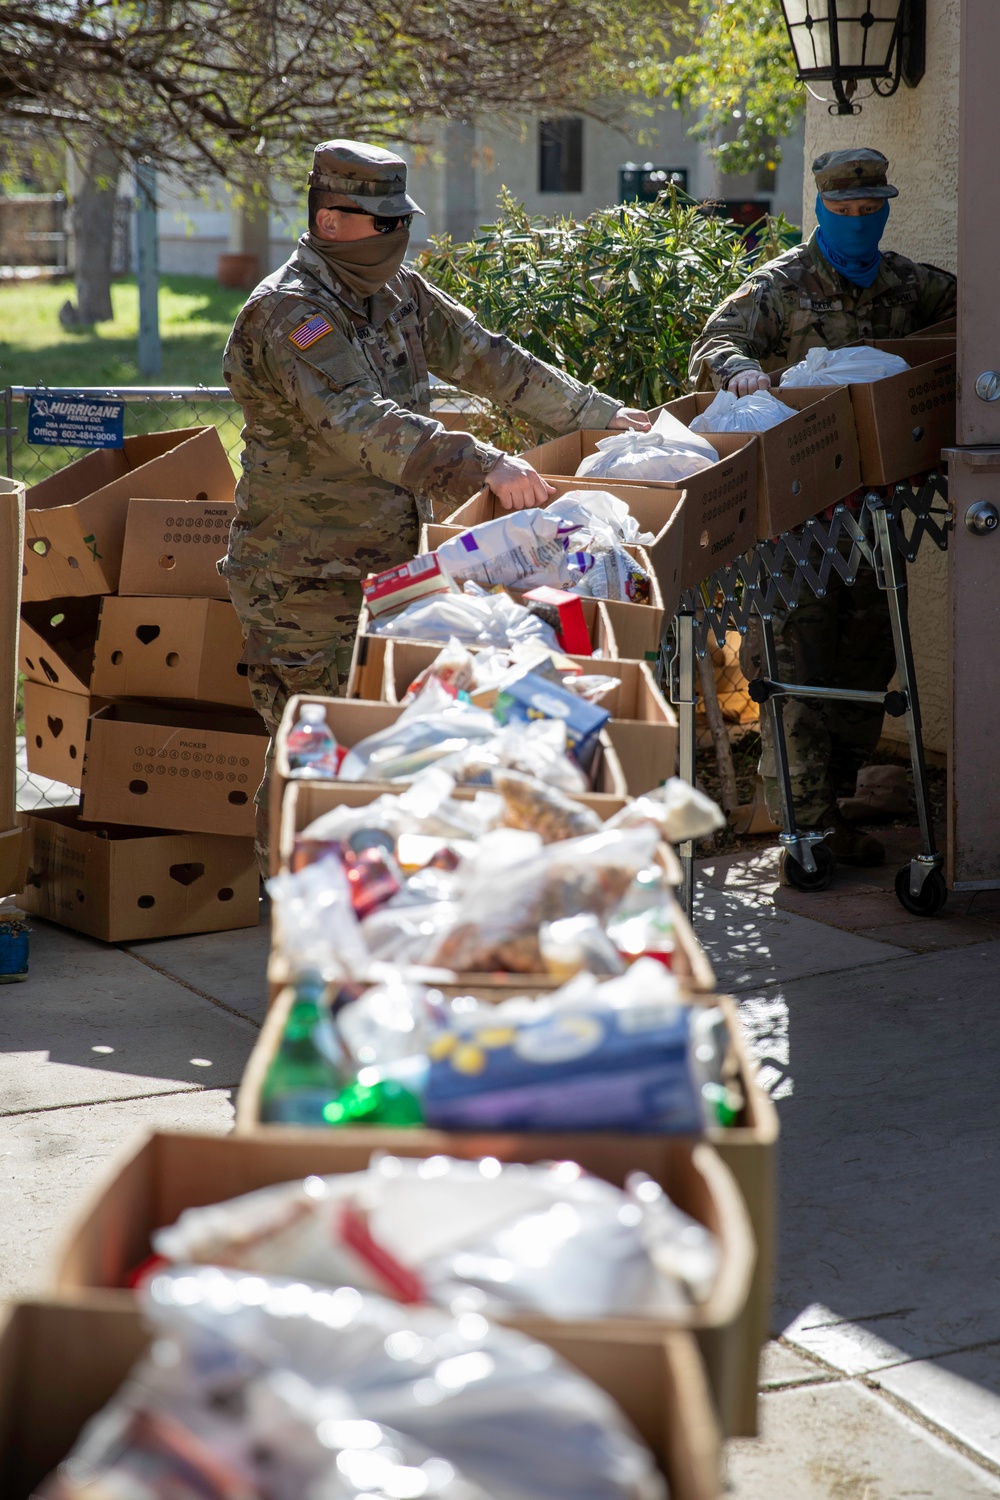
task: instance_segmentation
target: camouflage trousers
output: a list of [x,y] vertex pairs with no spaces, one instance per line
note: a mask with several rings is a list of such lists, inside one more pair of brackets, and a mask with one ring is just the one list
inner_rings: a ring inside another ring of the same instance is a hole
[[274,738],[289,699],[297,694],[342,695],[347,685],[362,598],[360,582],[295,577],[229,560],[226,573],[230,596],[241,621],[245,639],[244,656],[252,699],[271,736],[266,756],[264,778],[255,798],[256,816],[255,850],[262,875],[269,875],[269,798],[274,759]]
[[[887,598],[877,585],[873,568],[863,563],[853,586],[846,585],[837,573],[832,573],[823,599],[804,589],[798,607],[792,611],[775,611],[774,626],[779,680],[806,685],[885,691],[896,668]],[[788,698],[783,700],[783,719],[796,819],[805,828],[822,825],[839,797],[853,794],[858,770],[869,760],[879,741],[884,716],[882,706]],[[781,821],[769,713],[761,709],[762,756],[759,764],[768,810],[775,821]],[[764,675],[758,624],[753,624],[744,639],[740,659],[747,678]]]

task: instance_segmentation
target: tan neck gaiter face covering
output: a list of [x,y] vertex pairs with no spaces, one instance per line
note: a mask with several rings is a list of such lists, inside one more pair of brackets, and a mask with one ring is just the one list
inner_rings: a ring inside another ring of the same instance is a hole
[[380,290],[400,271],[408,245],[410,232],[406,229],[398,228],[387,233],[377,234],[367,239],[352,241],[335,241],[323,240],[310,233],[308,237],[310,245],[321,254],[339,280],[359,298],[368,298]]

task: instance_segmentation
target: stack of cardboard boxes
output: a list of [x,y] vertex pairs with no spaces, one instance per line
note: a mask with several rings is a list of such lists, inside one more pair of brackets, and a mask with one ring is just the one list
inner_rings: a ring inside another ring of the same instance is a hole
[[27,491],[20,644],[28,770],[81,790],[79,805],[24,814],[29,842],[25,909],[111,942],[254,925],[257,920],[259,887],[253,851],[254,793],[261,778],[267,737],[249,696],[239,623],[215,564],[226,551],[235,478],[215,428],[192,428],[125,439],[124,448],[95,451]]

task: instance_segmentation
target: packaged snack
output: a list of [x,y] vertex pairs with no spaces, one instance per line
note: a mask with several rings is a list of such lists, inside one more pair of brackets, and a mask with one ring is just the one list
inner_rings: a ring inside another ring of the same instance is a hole
[[535,606],[546,606],[551,613],[544,616],[556,631],[561,649],[570,654],[580,656],[591,656],[592,646],[579,596],[563,590],[541,585],[524,593],[525,602]]
[[525,724],[542,719],[556,719],[564,725],[570,750],[582,766],[589,766],[596,751],[599,733],[611,716],[608,711],[569,692],[560,684],[556,684],[534,672],[527,672],[508,683],[498,692],[494,715],[501,724],[521,723]]
[[439,682],[453,697],[462,692],[471,693],[478,680],[475,660],[469,651],[453,636],[431,664],[422,671],[411,683],[401,701],[404,705],[413,702],[432,678]]
[[362,584],[363,596],[371,617],[398,610],[415,600],[435,594],[453,592],[454,586],[438,555],[433,553],[420,555],[401,565],[365,579]]

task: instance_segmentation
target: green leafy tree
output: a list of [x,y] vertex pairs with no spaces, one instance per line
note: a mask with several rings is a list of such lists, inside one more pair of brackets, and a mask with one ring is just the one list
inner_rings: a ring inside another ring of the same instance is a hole
[[[482,322],[505,333],[542,358],[584,382],[591,382],[630,405],[651,409],[686,390],[689,348],[712,310],[744,280],[751,267],[781,252],[796,236],[784,219],[761,221],[756,249],[749,248],[746,234],[727,220],[711,216],[675,191],[663,195],[653,204],[632,203],[595,212],[581,224],[567,218],[534,217],[504,190],[499,220],[462,245],[441,236],[420,259],[420,270],[455,297],[473,306]],[[531,430],[490,412],[482,417],[478,429],[508,446],[532,437]]]
[[673,55],[663,74],[665,90],[679,109],[698,116],[689,133],[706,144],[723,174],[742,174],[762,168],[772,171],[781,157],[780,141],[794,129],[805,103],[805,87],[796,79],[793,55],[779,0],[692,0],[688,9],[673,14]]

